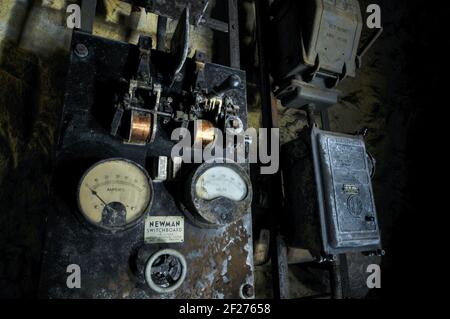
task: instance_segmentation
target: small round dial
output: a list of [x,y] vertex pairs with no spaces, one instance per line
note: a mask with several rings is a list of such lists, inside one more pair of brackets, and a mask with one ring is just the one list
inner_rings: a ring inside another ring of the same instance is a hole
[[197,196],[202,199],[207,200],[212,200],[222,196],[234,201],[239,201],[245,198],[247,194],[247,186],[243,177],[234,170],[226,166],[217,166],[215,167],[211,167],[198,177],[195,187]]
[[185,213],[195,224],[201,227],[213,228],[222,227],[238,220],[246,214],[251,204],[252,196],[252,189],[250,179],[245,169],[238,164],[234,163],[205,163],[193,169],[186,182],[185,187],[186,190],[185,201],[186,208]]
[[151,256],[147,262],[145,269],[145,278],[150,288],[159,293],[167,293],[175,290],[179,288],[185,280],[187,272],[187,265],[185,257],[177,251],[172,249],[164,249],[157,252]]
[[122,229],[133,224],[148,211],[152,201],[153,191],[151,180],[147,173],[142,167],[135,163],[124,159],[109,159],[98,163],[93,166],[85,173],[80,182],[78,192],[78,201],[81,212],[88,221],[95,225],[111,230]]

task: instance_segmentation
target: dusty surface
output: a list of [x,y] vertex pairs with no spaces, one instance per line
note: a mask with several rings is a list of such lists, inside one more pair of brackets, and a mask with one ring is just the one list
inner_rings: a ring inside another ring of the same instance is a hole
[[[23,1],[1,0],[0,5],[0,223],[2,227],[0,238],[0,297],[35,297],[38,280],[45,217],[49,208],[49,189],[51,169],[51,157],[58,115],[62,101],[70,31],[64,27],[64,9],[66,1],[43,1],[27,7]],[[421,97],[420,92],[431,87],[436,80],[433,68],[417,63],[420,52],[428,52],[432,40],[427,37],[426,30],[433,30],[438,19],[422,6],[406,0],[392,1],[385,0],[365,1],[360,3],[379,2],[383,9],[383,24],[386,32],[364,60],[364,66],[357,74],[357,79],[347,79],[339,88],[344,92],[341,102],[330,111],[331,129],[343,132],[353,132],[363,127],[369,127],[368,148],[377,159],[378,165],[374,188],[384,244],[387,254],[383,261],[386,285],[396,291],[401,291],[401,284],[407,280],[401,272],[408,249],[404,250],[407,243],[401,231],[408,230],[409,221],[404,217],[413,209],[415,191],[410,185],[421,173],[409,174],[417,169],[416,163],[411,160],[419,151],[412,142],[422,127],[420,119],[429,101]],[[107,0],[105,7],[106,13],[96,19],[95,34],[135,43],[137,30],[152,32],[156,23],[153,16],[126,18],[131,8],[118,6],[115,0]],[[241,26],[243,48],[242,63],[248,74],[250,92],[254,91],[256,80],[255,66],[256,56],[252,20]],[[295,138],[297,130],[305,123],[302,112],[280,108],[281,139],[284,143]],[[259,297],[270,297],[270,266],[256,269],[256,290]],[[255,93],[249,95],[249,126],[260,126],[259,97]],[[204,30],[203,35],[194,41],[207,52],[215,38]],[[293,282],[299,283],[292,286],[292,296],[302,296],[305,290],[297,280],[299,274],[294,271],[289,275]],[[351,268],[356,274],[352,283],[364,297],[364,280],[359,269]],[[251,5],[245,0],[241,7],[251,14]],[[168,30],[174,30],[171,22]]]
[[[418,208],[417,204],[424,195],[413,184],[422,178],[424,173],[417,172],[419,160],[425,156],[423,143],[418,142],[423,137],[426,120],[426,110],[435,96],[424,94],[434,89],[437,82],[437,66],[428,65],[423,53],[432,52],[437,43],[431,32],[438,30],[437,25],[440,18],[422,1],[365,1],[360,1],[362,9],[371,3],[378,3],[382,9],[382,23],[384,31],[380,39],[364,58],[362,69],[358,70],[355,79],[347,79],[338,86],[343,93],[338,105],[331,108],[329,112],[331,130],[347,133],[352,133],[364,127],[370,129],[366,141],[368,149],[377,160],[377,171],[373,182],[376,205],[381,225],[382,239],[386,255],[382,261],[383,281],[385,289],[381,292],[372,291],[369,296],[377,294],[395,296],[394,292],[407,293],[403,285],[408,282],[407,258],[415,253],[410,241],[415,232],[410,226]],[[354,297],[364,297],[368,292],[365,285],[365,265],[375,260],[363,260],[357,255],[348,256],[351,279],[350,285],[354,290]],[[297,130],[305,124],[305,117],[303,113],[295,110],[280,108],[281,140],[286,142],[295,137]]]
[[58,80],[65,72],[59,68],[57,63],[59,56],[55,56],[51,62],[38,59],[27,52],[6,44],[3,48],[6,52],[0,65],[0,103],[1,109],[0,126],[0,223],[3,229],[0,233],[0,255],[2,259],[0,270],[1,295],[14,297],[32,295],[35,288],[35,280],[39,275],[40,253],[43,235],[43,224],[49,200],[48,196],[51,168],[51,155],[58,110],[62,102],[61,95],[56,89],[62,89]]

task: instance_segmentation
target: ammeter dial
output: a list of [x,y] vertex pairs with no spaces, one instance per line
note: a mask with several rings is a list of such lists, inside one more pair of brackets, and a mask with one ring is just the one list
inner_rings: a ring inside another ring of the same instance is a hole
[[114,158],[102,161],[94,165],[85,173],[80,182],[78,190],[78,201],[80,210],[84,217],[91,223],[97,226],[110,230],[117,230],[126,228],[136,223],[150,208],[153,196],[153,189],[151,180],[144,168],[133,162],[125,159]]

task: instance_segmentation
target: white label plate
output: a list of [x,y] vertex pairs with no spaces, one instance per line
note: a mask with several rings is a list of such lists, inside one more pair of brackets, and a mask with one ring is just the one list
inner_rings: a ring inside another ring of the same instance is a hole
[[144,239],[146,243],[150,244],[163,243],[179,243],[184,242],[184,216],[148,216],[145,221]]

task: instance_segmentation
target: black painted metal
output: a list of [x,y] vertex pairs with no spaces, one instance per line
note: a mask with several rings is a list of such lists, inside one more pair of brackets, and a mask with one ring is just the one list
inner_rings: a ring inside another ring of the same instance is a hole
[[[272,176],[268,177],[268,187],[271,198],[270,203],[271,236],[270,251],[272,262],[273,277],[274,297],[280,299],[285,299],[289,298],[288,272],[287,247],[283,237],[279,235],[280,215],[282,199],[281,188],[282,183],[281,178],[281,174],[277,173]],[[255,1],[256,17],[256,31],[258,55],[259,65],[258,63],[259,75],[259,86],[261,97],[261,104],[262,126],[269,129],[274,127],[273,111],[270,80],[267,59],[268,48],[267,29],[269,19],[268,12],[268,5],[266,1]],[[268,151],[272,154],[272,146],[268,140]]]
[[162,51],[166,51],[165,41],[166,35],[167,21],[167,17],[162,16],[158,16],[157,29],[157,50]]
[[[88,167],[102,159],[118,157],[134,161],[148,170],[152,169],[152,160],[159,155],[169,156],[175,142],[170,140],[170,129],[162,127],[154,142],[146,146],[128,145],[120,138],[109,134],[110,121],[105,124],[102,120],[114,103],[115,90],[122,80],[130,78],[138,67],[139,59],[139,47],[102,38],[75,30],[72,37],[72,50],[80,43],[87,47],[89,53],[85,58],[72,53],[56,156],[55,176],[53,185],[56,211],[49,216],[47,237],[42,268],[40,291],[41,297],[60,298],[158,298],[163,296],[151,290],[145,283],[141,261],[159,249],[170,248],[177,250],[186,257],[188,272],[186,280],[180,288],[164,296],[164,298],[239,298],[245,285],[253,285],[252,223],[250,210],[238,221],[219,229],[209,229],[198,227],[185,218],[185,237],[183,243],[171,244],[144,244],[144,220],[140,221],[132,228],[114,234],[102,232],[85,222],[76,205],[76,189],[81,176]],[[176,182],[154,183],[154,193],[153,206],[147,214],[154,216],[185,216],[179,204],[179,197],[186,181],[181,176]],[[151,51],[152,74],[166,89],[172,80],[173,58],[169,53]],[[245,72],[236,69],[205,62],[204,69],[205,84],[209,90],[219,85],[232,75],[237,75],[245,84]],[[242,86],[227,93],[240,107],[239,115],[243,122],[247,123],[246,96],[246,86]],[[81,289],[69,289],[66,285],[67,267],[72,264],[80,265],[82,273]],[[171,94],[180,94],[191,86],[189,72],[184,72],[183,80],[170,89]],[[184,69],[195,70],[195,61],[187,59]],[[249,165],[242,165],[247,171]]]
[[82,0],[81,11],[81,30],[86,31],[84,32],[92,33],[95,17],[97,4],[97,0]]
[[221,32],[228,33],[229,31],[229,27],[227,22],[225,22],[215,19],[208,17],[206,17],[200,21],[200,25],[204,25],[214,30],[220,31]]
[[228,25],[229,33],[228,31],[229,37],[230,63],[230,66],[234,68],[240,68],[240,56],[239,33],[238,9],[237,0],[228,0],[228,11],[229,21]]

